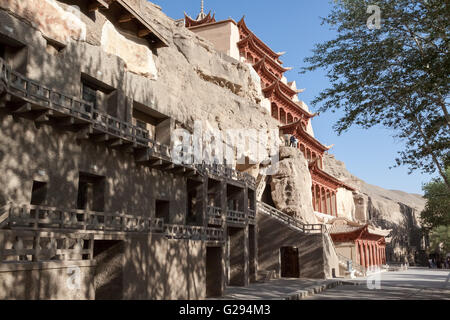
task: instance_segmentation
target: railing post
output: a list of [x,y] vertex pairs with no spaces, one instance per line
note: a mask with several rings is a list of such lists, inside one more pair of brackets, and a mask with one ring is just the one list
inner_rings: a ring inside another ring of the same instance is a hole
[[40,254],[40,236],[37,232],[33,240],[33,244],[34,254],[32,258],[33,263],[34,262],[38,262],[40,259],[39,260]]
[[89,260],[94,260],[94,234],[91,234],[89,238]]
[[4,233],[0,233],[0,264],[3,263],[3,254],[4,248],[6,241],[5,242],[6,234]]

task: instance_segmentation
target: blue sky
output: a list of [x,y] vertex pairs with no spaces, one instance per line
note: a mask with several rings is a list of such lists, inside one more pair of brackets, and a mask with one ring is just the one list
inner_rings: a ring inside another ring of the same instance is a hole
[[[217,21],[231,17],[237,21],[245,15],[246,23],[252,31],[275,51],[286,51],[285,55],[281,58],[285,65],[294,69],[285,74],[289,81],[296,80],[298,88],[306,88],[305,92],[300,94],[299,98],[307,103],[313,110],[318,107],[309,105],[311,100],[322,90],[330,86],[325,71],[317,71],[301,75],[297,73],[304,64],[303,59],[310,55],[315,43],[319,43],[333,38],[335,34],[326,24],[322,26],[320,17],[324,17],[331,11],[331,3],[327,0],[318,0],[314,1],[306,0],[254,0],[250,1],[236,0],[205,0],[205,10],[215,12]],[[396,152],[402,148],[402,142],[392,138],[393,132],[382,128],[375,128],[368,130],[353,128],[339,137],[333,130],[332,126],[339,118],[339,113],[324,113],[313,120],[313,127],[317,138],[326,145],[335,145],[331,151],[339,160],[344,161],[350,172],[369,183],[388,189],[393,189],[422,194],[421,185],[432,178],[428,175],[423,175],[418,172],[408,175],[407,167],[388,169],[395,164]],[[182,18],[184,10],[194,19],[200,10],[200,0],[153,0],[152,2],[161,6],[164,13],[175,19]]]

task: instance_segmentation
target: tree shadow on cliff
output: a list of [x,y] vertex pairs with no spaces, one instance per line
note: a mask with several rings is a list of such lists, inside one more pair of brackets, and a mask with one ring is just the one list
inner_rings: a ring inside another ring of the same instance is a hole
[[[77,131],[59,125],[57,120],[39,124],[34,121],[36,114],[28,113],[12,114],[13,107],[9,106],[9,110],[0,110],[1,133],[0,158],[1,171],[0,182],[3,197],[0,201],[30,204],[34,178],[45,179],[48,186],[47,195],[42,205],[70,210],[77,208],[79,176],[82,172],[105,177],[104,212],[117,212],[146,217],[155,217],[155,200],[169,200],[172,205],[169,222],[181,224],[185,222],[186,208],[185,190],[186,177],[177,176],[136,164],[133,154],[108,148],[105,143],[77,139]],[[131,248],[132,257],[126,263],[131,278],[135,275],[135,282],[127,283],[128,297],[140,297],[144,299],[172,297],[177,298],[197,298],[203,296],[204,258],[204,244],[163,240],[151,241],[141,247]],[[97,78],[98,64],[102,56],[91,56],[82,50],[88,46],[75,42],[64,47],[48,50],[49,41],[42,37],[40,32],[30,30],[19,20],[11,19],[12,23],[10,27],[22,35],[18,40],[29,46],[27,71],[24,75],[54,90],[81,99],[81,70],[93,78]],[[13,275],[0,283],[0,291],[5,293],[5,298],[40,299],[58,298],[67,289],[65,283],[55,281],[51,273],[34,271]],[[109,83],[118,83],[126,87],[124,64],[117,59],[116,64],[109,67],[122,71],[118,74],[111,73]],[[91,285],[92,278],[86,277],[84,287]],[[174,288],[179,288],[179,292],[174,293]],[[122,115],[117,111],[114,115]],[[142,279],[148,280],[143,284]]]

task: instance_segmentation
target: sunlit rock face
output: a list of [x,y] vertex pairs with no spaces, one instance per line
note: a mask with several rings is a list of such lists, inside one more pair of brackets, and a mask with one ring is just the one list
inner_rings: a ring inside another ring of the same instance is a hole
[[145,76],[155,80],[157,79],[157,70],[151,50],[145,45],[136,43],[136,39],[130,40],[118,32],[108,20],[104,25],[102,31],[101,44],[104,51],[110,54],[118,56],[125,61],[128,71],[132,72],[136,74]]
[[30,0],[26,1],[20,0],[0,0],[0,7],[10,11],[29,22],[45,36],[49,38],[65,44],[72,39],[76,40],[85,41],[86,37],[86,26],[79,17],[80,14],[76,7],[68,7],[69,9],[65,10],[52,0]]
[[350,220],[353,220],[355,213],[356,208],[355,205],[353,194],[353,192],[343,188],[339,188],[337,191],[336,197],[337,207],[338,216],[340,217],[344,217]]
[[271,186],[272,194],[272,198],[277,208],[287,214],[296,218],[302,222],[308,224],[314,224],[318,222],[313,210],[312,203],[312,197],[311,190],[312,182],[307,162],[300,150],[294,148],[284,147],[280,147],[280,159],[278,172],[272,178]]

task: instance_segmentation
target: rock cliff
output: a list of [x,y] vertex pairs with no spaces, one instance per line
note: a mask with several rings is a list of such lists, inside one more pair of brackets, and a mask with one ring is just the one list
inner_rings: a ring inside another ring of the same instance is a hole
[[280,147],[280,160],[277,174],[272,176],[271,182],[272,198],[277,208],[287,214],[296,218],[302,222],[308,224],[313,224],[318,223],[313,211],[312,202],[312,196],[311,189],[312,183],[307,162],[300,150],[288,147]]
[[424,198],[417,194],[411,194],[395,190],[387,190],[377,186],[371,185],[351,174],[346,168],[344,163],[338,160],[332,155],[326,155],[324,158],[324,168],[328,173],[345,182],[355,187],[359,193],[355,197],[357,209],[354,218],[364,222],[369,221],[376,226],[386,229],[392,229],[390,240],[391,242],[388,248],[388,260],[396,260],[401,261],[405,255],[408,257],[410,262],[419,258],[413,256],[421,250],[422,240],[420,229],[420,213],[424,208],[426,202]]

